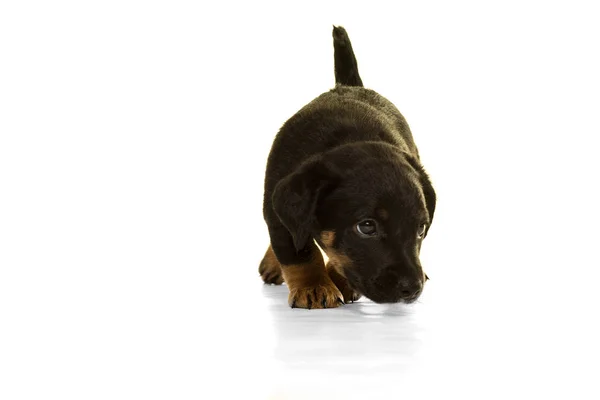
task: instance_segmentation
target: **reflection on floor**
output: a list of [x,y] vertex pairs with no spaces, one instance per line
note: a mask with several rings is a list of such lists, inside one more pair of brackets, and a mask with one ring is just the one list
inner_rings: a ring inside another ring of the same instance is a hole
[[[337,309],[317,310],[290,309],[287,304],[287,286],[262,286],[262,298],[271,330],[272,347],[264,350],[268,358],[272,385],[268,392],[272,399],[341,398],[357,398],[440,398],[449,395],[467,398],[528,398],[545,393],[579,393],[581,398],[589,398],[590,388],[585,386],[585,376],[577,376],[557,362],[575,358],[573,354],[557,351],[555,360],[548,354],[558,331],[542,334],[538,320],[533,326],[529,307],[523,307],[519,313],[515,303],[498,301],[479,305],[475,302],[452,303],[434,283],[429,283],[420,300],[414,304],[376,304],[365,298]],[[547,381],[546,376],[562,371],[565,381]],[[575,389],[565,383],[574,378],[584,384]],[[502,307],[514,310],[508,313]]]

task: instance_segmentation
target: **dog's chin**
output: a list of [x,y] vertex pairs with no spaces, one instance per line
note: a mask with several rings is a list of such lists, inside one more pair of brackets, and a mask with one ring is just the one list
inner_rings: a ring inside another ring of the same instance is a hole
[[411,304],[417,301],[421,294],[420,292],[416,297],[406,298],[402,297],[401,291],[385,291],[358,276],[351,270],[345,270],[344,272],[349,284],[353,289],[372,301],[379,304],[387,304],[394,303]]
[[417,301],[419,297],[407,299],[397,296],[379,296],[381,295],[370,296],[365,294],[365,296],[374,302],[380,304],[402,303],[403,304],[411,304]]
[[384,293],[375,289],[372,289],[359,284],[355,286],[359,292],[367,298],[376,303],[381,304],[399,303],[406,304],[411,304],[417,301],[420,295],[415,297],[409,298],[403,298],[400,292]]
[[365,294],[365,296],[374,302],[379,304],[402,303],[409,304],[415,301],[416,299],[407,300],[397,295],[388,295],[374,294],[368,295],[370,294]]

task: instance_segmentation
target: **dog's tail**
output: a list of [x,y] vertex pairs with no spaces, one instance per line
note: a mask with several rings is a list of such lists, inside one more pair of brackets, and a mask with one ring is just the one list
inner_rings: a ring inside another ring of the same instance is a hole
[[354,54],[350,40],[346,31],[342,26],[334,26],[333,30],[334,48],[335,77],[336,83],[349,86],[363,86],[363,84],[359,74],[356,58]]

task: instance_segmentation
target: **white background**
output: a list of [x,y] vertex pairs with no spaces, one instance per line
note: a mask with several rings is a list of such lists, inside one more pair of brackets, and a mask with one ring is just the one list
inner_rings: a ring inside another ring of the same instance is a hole
[[[373,398],[380,396],[423,398],[598,398],[599,347],[598,160],[600,74],[598,13],[593,1],[531,2],[349,2],[150,2],[146,1],[58,2],[4,1],[0,9],[0,399],[265,398]],[[333,85],[332,23],[347,27],[365,84],[392,100],[407,118],[438,193],[436,218],[422,251],[422,263],[431,279],[420,302],[412,306],[378,306],[366,300],[339,310],[311,311],[287,309],[285,287],[263,287],[256,271],[269,240],[262,218],[262,180],[270,143],[281,124],[307,102]]]

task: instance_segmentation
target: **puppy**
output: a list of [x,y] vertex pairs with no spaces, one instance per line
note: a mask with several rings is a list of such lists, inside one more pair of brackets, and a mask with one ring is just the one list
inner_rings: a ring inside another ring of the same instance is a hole
[[[363,87],[356,60],[348,35],[343,27],[333,27],[333,37],[336,87],[312,101],[284,123],[275,139],[267,162],[263,211],[271,243],[258,269],[265,283],[281,284],[285,281],[289,289],[288,305],[303,308],[330,308],[358,300],[362,294],[376,303],[413,302],[420,296],[427,278],[419,261],[421,245],[432,223],[436,202],[436,194],[419,158],[419,154],[407,122],[392,103],[374,91]],[[315,241],[330,259],[326,266]]]

